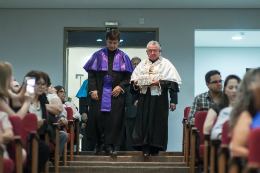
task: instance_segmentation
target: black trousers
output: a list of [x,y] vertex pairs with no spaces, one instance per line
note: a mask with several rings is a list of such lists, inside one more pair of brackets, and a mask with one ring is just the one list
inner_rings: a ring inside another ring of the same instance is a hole
[[38,172],[40,172],[44,170],[45,164],[47,161],[49,157],[49,155],[50,149],[48,144],[46,144],[46,142],[44,140],[40,139],[38,141]]
[[132,136],[135,123],[135,117],[133,118],[127,118],[125,119],[126,131],[126,150],[129,151],[134,151],[136,150],[132,148]]

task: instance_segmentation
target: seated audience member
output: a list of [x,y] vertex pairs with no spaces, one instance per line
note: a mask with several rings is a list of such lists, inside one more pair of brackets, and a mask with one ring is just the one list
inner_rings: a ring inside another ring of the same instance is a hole
[[[56,95],[58,94],[53,93],[54,91],[53,87],[52,87],[50,79],[48,74],[44,72],[43,73],[44,77],[46,80],[46,85],[47,87],[45,92],[47,97],[48,102],[49,104],[46,104],[47,111],[53,114],[54,113],[60,113],[54,115],[59,115],[59,120],[60,126],[63,126],[67,124],[68,122],[65,116],[61,114],[61,110],[63,110],[64,109],[60,98]],[[64,146],[68,139],[68,137],[67,133],[63,131],[59,131],[59,156],[61,156]],[[57,110],[54,111],[53,109],[54,106]],[[52,108],[50,108],[50,104],[52,107]]]
[[[231,129],[229,129],[232,134],[231,147],[230,145],[231,152],[233,156],[242,157],[247,157],[249,152],[247,147],[246,147],[248,140],[251,125],[254,124],[255,126],[254,120],[257,120],[257,110],[254,101],[256,97],[254,94],[253,90],[253,86],[255,82],[255,81],[259,80],[260,73],[260,69],[255,69],[247,72],[242,81],[240,85],[238,90],[236,102],[233,109],[231,113],[231,119],[229,124],[230,128]],[[258,123],[260,123],[259,120]]]
[[16,94],[18,94],[19,90],[20,90],[20,86],[18,82],[14,79],[14,80],[11,85],[11,91]]
[[[16,115],[23,119],[28,111],[30,105],[34,96],[35,95],[28,93],[30,92],[26,92],[26,86],[23,86],[20,90],[19,94],[14,94],[14,93],[10,91],[11,87],[11,84],[13,80],[13,73],[11,64],[7,62],[0,62],[0,107],[0,111],[6,112],[9,116],[14,115]],[[23,82],[26,83],[27,79],[26,77]]]
[[[49,146],[45,141],[45,134],[48,127],[48,125],[46,121],[47,120],[46,109],[45,102],[46,104],[46,97],[44,93],[46,89],[46,82],[42,72],[38,71],[31,71],[25,75],[27,77],[36,79],[36,83],[34,89],[34,97],[32,103],[31,103],[29,108],[29,112],[32,113],[36,114],[38,122],[38,130],[37,132],[39,136],[38,145],[39,145],[38,154],[38,172],[42,171],[44,168],[45,164],[48,159],[49,155]],[[50,132],[54,131],[49,125]],[[50,115],[49,117],[49,122],[50,120]]]
[[80,117],[80,115],[76,107],[72,102],[68,101],[67,102],[65,101],[66,95],[65,89],[61,86],[60,85],[53,87],[56,89],[58,97],[62,100],[64,108],[65,107],[71,107],[73,111],[73,118],[75,119],[79,119]]
[[6,149],[6,144],[10,143],[13,139],[14,138],[14,134],[12,130],[12,126],[10,120],[9,122],[8,115],[5,113],[0,111],[0,129],[1,133],[0,138],[0,145],[3,149],[4,150],[3,154],[3,158],[5,159],[9,159],[9,157],[8,153]]
[[[229,119],[232,108],[226,109],[226,110],[222,112],[221,116],[219,116],[221,108],[222,109],[228,107],[233,107],[235,100],[237,90],[240,79],[238,76],[234,75],[229,75],[226,79],[225,81],[223,90],[220,101],[219,102],[212,105],[209,110],[204,124],[204,134],[209,134],[211,133],[211,138],[214,138],[216,134],[215,132],[220,133],[222,132],[222,126],[226,119],[227,118]],[[217,124],[219,125],[215,125],[215,129],[221,130],[219,132],[215,131],[213,135],[211,132],[214,121],[218,116]],[[227,110],[231,111],[228,114]],[[228,115],[227,117],[224,115]]]
[[[9,159],[9,156],[7,151],[6,148],[5,144],[7,144],[14,140],[14,134],[12,130],[12,125],[10,121],[9,122],[8,114],[0,111],[0,129],[1,133],[0,138],[0,144],[3,149],[4,149],[3,158],[8,159]],[[26,153],[25,149],[22,149],[22,162],[25,162],[27,153]]]
[[197,111],[208,111],[210,107],[211,106],[215,103],[217,103],[220,99],[222,87],[222,82],[220,72],[216,70],[211,70],[213,71],[209,71],[205,76],[205,78],[206,84],[209,89],[209,91],[198,95],[195,98],[192,104],[190,111],[188,118],[189,117],[188,121],[191,122],[195,122],[195,117],[194,117]]

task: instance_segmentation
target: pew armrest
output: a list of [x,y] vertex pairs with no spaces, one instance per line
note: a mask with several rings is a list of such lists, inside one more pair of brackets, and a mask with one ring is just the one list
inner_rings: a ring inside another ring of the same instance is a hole
[[218,139],[216,138],[214,138],[209,141],[211,141],[211,145],[213,145],[217,147],[220,145],[221,141]]

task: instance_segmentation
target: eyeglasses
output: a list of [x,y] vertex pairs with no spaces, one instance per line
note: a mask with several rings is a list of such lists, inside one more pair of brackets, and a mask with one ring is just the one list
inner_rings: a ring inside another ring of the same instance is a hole
[[46,87],[46,84],[44,83],[38,82],[40,83],[36,83],[37,86],[42,87]]
[[152,52],[157,53],[159,51],[157,50],[147,50],[147,51],[150,55]]
[[63,93],[66,94],[66,92],[64,91],[58,91],[63,94]]
[[208,83],[212,84],[223,83],[223,80],[218,80],[220,81],[214,81]]

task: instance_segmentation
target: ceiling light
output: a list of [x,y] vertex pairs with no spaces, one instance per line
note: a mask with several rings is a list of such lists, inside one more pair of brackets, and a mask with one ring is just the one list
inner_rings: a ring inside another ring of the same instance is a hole
[[123,42],[123,40],[120,40],[120,42]]
[[103,40],[101,39],[97,39],[98,42],[99,40],[99,42]]
[[237,40],[239,40],[243,38],[241,37],[232,37],[232,39]]

